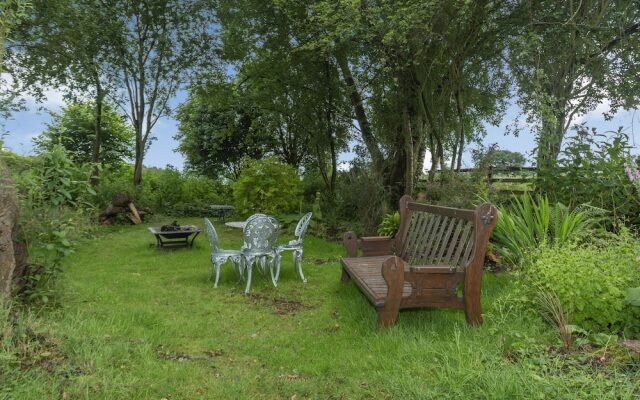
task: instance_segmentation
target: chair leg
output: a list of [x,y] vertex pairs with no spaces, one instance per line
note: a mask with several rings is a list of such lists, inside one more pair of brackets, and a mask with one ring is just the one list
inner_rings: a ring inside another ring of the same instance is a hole
[[245,291],[245,295],[248,295],[250,290],[251,284],[252,272],[252,268],[253,260],[247,260],[244,268],[247,270],[247,285]]
[[242,259],[241,258],[239,259],[232,259],[233,271],[237,270],[237,271],[239,275],[238,283],[244,280],[242,263]]
[[303,283],[307,283],[307,280],[303,273],[302,266],[302,249],[298,250],[294,250],[294,268],[298,267],[297,268],[297,271],[301,278],[303,282]]
[[281,259],[281,254],[277,251],[274,256],[273,263],[273,267],[275,270],[275,277],[271,277],[274,279],[274,285],[276,284],[279,278],[280,273]]
[[209,280],[211,281],[213,277],[213,274],[215,266],[213,259],[212,257],[211,262],[211,264]]
[[217,288],[220,275],[220,273],[222,262],[218,261],[215,264],[216,276],[214,284],[214,288]]
[[269,271],[271,271],[271,284],[272,282],[274,287],[278,287],[278,275],[280,271],[277,264],[278,260],[278,254],[274,255],[269,264]]

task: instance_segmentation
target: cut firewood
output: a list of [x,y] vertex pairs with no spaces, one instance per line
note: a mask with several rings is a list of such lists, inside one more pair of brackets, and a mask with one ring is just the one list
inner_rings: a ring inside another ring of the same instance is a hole
[[140,224],[142,221],[138,212],[133,202],[132,202],[128,204],[128,206],[131,211],[131,212],[128,216],[135,225]]

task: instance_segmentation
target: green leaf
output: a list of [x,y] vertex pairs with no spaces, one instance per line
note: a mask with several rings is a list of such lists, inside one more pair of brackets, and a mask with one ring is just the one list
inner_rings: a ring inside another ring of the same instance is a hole
[[635,287],[637,288],[631,288],[627,289],[627,295],[625,299],[625,302],[631,305],[636,306],[640,306],[640,287]]

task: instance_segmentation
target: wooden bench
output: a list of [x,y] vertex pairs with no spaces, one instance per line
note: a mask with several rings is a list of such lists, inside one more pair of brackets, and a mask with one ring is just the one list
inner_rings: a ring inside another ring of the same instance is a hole
[[400,309],[430,307],[464,309],[468,324],[477,325],[482,323],[480,298],[482,274],[485,254],[490,235],[497,221],[497,210],[494,205],[486,203],[472,210],[434,206],[414,202],[410,196],[405,195],[400,200],[400,229],[394,237],[365,237],[358,239],[353,232],[346,232],[343,242],[348,256],[342,259],[342,282],[352,279],[371,303],[376,307],[378,315],[377,328],[392,326],[396,321]]

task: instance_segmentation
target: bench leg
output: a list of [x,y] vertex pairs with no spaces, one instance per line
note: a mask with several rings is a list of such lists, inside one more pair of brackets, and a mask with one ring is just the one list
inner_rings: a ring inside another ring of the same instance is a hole
[[377,323],[377,329],[388,328],[392,327],[396,323],[399,312],[399,307],[393,308],[395,307],[389,307],[389,304],[377,309],[378,318]]
[[349,275],[345,270],[346,269],[342,268],[341,282],[345,283],[349,281],[350,280],[350,276]]
[[404,276],[405,262],[401,259],[392,255],[386,259],[382,266],[382,275],[388,286],[388,292],[385,305],[381,307],[377,310],[378,314],[378,318],[377,325],[378,329],[390,327],[394,325],[397,319],[400,308],[404,283]]
[[465,313],[466,319],[469,324],[473,326],[480,326],[483,322],[481,311],[481,306],[479,297],[465,295]]

